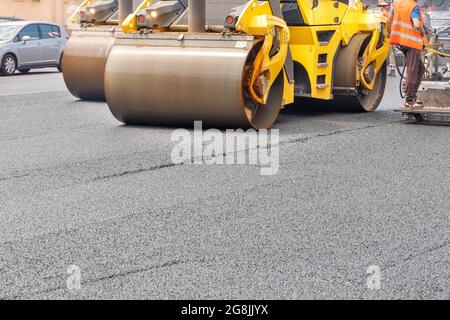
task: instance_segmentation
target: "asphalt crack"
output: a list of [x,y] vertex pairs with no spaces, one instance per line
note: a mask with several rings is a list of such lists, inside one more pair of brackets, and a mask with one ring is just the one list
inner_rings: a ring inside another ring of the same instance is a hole
[[[289,144],[302,143],[306,143],[318,138],[327,137],[351,132],[360,131],[386,126],[401,122],[402,121],[390,121],[375,125],[367,125],[362,127],[346,129],[341,129],[309,136],[302,136],[283,140],[276,144],[269,146],[269,149],[274,146],[281,146]],[[192,157],[188,160],[181,163],[165,163],[148,167],[142,167],[104,175],[85,180],[84,183],[96,182],[104,180],[118,178],[131,175],[154,171],[169,168],[181,166],[185,164],[193,163],[196,158]],[[30,172],[4,177],[0,177],[0,182],[5,181],[22,178],[37,175],[45,169],[39,168]],[[234,154],[251,151],[259,149],[259,147],[255,148],[246,148],[230,152],[225,152],[206,159],[209,160]],[[74,184],[70,184],[68,185],[64,185],[64,187],[68,187]],[[78,166],[78,162],[73,164]],[[53,168],[47,168],[47,170],[51,170]],[[34,171],[37,174],[33,174]]]
[[[133,269],[121,272],[115,273],[105,276],[89,279],[82,282],[82,285],[86,285],[93,284],[107,280],[109,280],[124,277],[131,275],[147,272],[154,270],[173,267],[178,265],[190,263],[205,263],[213,261],[213,259],[206,260],[208,259],[202,258],[204,259],[190,259],[182,260],[180,259],[168,261],[160,264],[156,264],[148,267],[142,268]],[[65,285],[58,285],[60,286],[55,286],[33,292],[28,296],[33,295],[47,294],[61,290],[68,290]],[[13,300],[24,298],[23,295],[18,294],[16,295],[7,296],[0,297],[0,300]],[[28,286],[22,289],[25,290],[30,288]]]
[[450,245],[450,241],[445,241],[447,242],[444,242],[439,245],[428,248],[422,251],[415,254],[411,253],[405,258],[403,259],[398,263],[392,263],[386,266],[385,269],[391,269],[396,267],[404,263],[411,261],[416,258],[423,256],[427,254],[441,249],[446,247]]
[[149,168],[141,168],[133,170],[129,170],[118,173],[106,175],[98,177],[95,178],[90,181],[94,182],[102,180],[116,178],[125,176],[130,175],[153,171],[171,167],[180,166],[184,164],[182,163],[177,164],[175,163],[165,163],[167,164],[156,165],[158,166],[153,166]]

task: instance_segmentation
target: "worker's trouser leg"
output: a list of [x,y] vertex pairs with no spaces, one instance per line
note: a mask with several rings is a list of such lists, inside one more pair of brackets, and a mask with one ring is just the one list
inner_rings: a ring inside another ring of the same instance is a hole
[[394,48],[392,47],[390,48],[389,57],[389,76],[395,76],[396,63],[395,56]]
[[420,63],[419,65],[418,80],[417,80],[414,92],[415,96],[416,96],[419,89],[425,73],[426,69],[421,59],[419,58]]
[[421,59],[421,51],[416,49],[408,48],[403,47],[402,50],[405,55],[405,59],[407,71],[406,82],[406,102],[410,103],[414,103],[416,99],[416,95],[421,83],[423,76],[425,72],[425,67]]
[[394,69],[396,64],[394,48],[392,47],[391,46],[389,53],[389,65],[390,67],[394,67]]

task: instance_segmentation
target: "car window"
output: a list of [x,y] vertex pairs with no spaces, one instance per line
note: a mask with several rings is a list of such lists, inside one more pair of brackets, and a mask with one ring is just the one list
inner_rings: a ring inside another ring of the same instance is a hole
[[0,41],[7,40],[11,39],[16,33],[18,31],[19,27],[14,25],[2,24],[4,25],[0,25]]
[[55,25],[51,25],[52,29],[53,36],[56,38],[61,38],[61,31],[60,27],[59,27]]
[[61,32],[59,27],[54,25],[46,24],[40,24],[40,27],[43,39],[48,39],[61,38]]
[[60,38],[61,36],[58,28],[55,26],[47,24],[40,24],[40,27],[43,39],[49,39]]
[[28,36],[32,39],[30,40],[37,40],[41,38],[40,35],[39,29],[37,24],[32,24],[25,27],[20,31],[18,36],[19,40],[22,40],[24,36]]

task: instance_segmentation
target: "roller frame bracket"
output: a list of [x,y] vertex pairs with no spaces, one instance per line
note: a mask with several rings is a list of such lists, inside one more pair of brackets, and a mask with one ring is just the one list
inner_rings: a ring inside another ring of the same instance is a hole
[[[288,80],[291,84],[295,83],[294,67],[292,54],[291,52],[290,45],[288,45],[286,60],[284,65],[284,69]],[[284,20],[280,6],[281,3],[280,0],[270,0],[269,3],[274,16]]]

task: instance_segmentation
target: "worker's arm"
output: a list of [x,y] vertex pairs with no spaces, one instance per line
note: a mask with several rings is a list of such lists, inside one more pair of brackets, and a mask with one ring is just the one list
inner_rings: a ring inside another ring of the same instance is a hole
[[393,15],[391,14],[388,19],[386,23],[387,32],[390,36],[391,33],[391,31],[393,20]]
[[413,10],[412,15],[412,20],[414,28],[424,36],[424,38],[426,38],[428,37],[423,25],[421,21],[421,12],[419,7],[418,6]]
[[414,28],[424,36],[422,37],[426,40],[429,40],[428,34],[427,33],[424,28],[424,27],[419,19],[414,18],[412,19],[414,27]]
[[425,34],[425,31],[422,24],[420,20],[416,18],[413,18],[412,21],[413,21],[413,25],[416,30],[417,31],[423,33],[421,34]]
[[392,24],[394,19],[394,9],[393,6],[390,10],[390,13],[388,18],[386,22],[386,28],[388,35],[389,36],[390,36],[392,28]]

